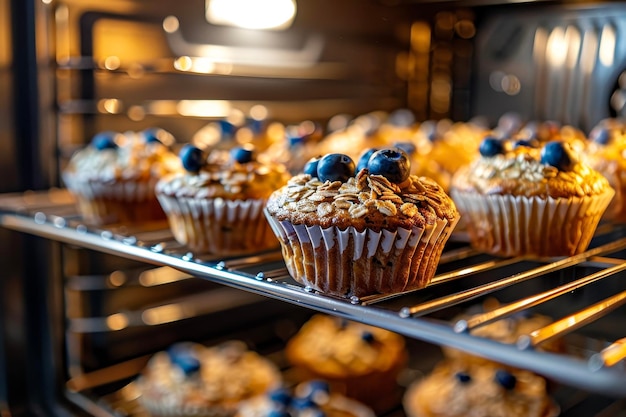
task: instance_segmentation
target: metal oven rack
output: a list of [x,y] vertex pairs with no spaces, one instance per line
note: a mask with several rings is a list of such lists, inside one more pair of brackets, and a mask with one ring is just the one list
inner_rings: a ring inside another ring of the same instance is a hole
[[[623,277],[626,266],[626,229],[619,225],[607,224],[599,228],[589,250],[573,257],[542,259],[496,258],[474,251],[461,239],[452,241],[442,257],[437,275],[426,289],[388,296],[374,296],[361,299],[341,299],[320,294],[295,282],[288,274],[279,251],[271,251],[248,256],[236,256],[224,259],[210,255],[194,254],[175,242],[165,223],[137,227],[116,225],[99,228],[86,226],[76,212],[73,198],[64,190],[52,190],[0,196],[0,225],[9,229],[152,264],[167,266],[214,282],[326,313],[388,329],[417,340],[455,348],[517,367],[528,369],[570,386],[611,397],[626,398],[626,371],[622,365],[626,354],[626,332],[613,317],[609,324],[610,332],[594,329],[595,325],[611,318],[610,314],[623,313],[620,309],[626,302],[626,282]],[[519,338],[516,344],[504,344],[473,335],[472,329],[512,315],[551,305],[556,300],[562,300],[552,324]],[[568,352],[551,353],[535,348],[545,342],[588,329],[600,335],[600,343],[585,354]],[[462,305],[501,291],[513,292],[514,296],[495,309],[466,320],[455,319]]]

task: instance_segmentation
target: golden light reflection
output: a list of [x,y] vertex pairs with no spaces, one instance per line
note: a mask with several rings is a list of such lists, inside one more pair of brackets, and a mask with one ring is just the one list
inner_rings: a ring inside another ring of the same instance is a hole
[[546,51],[546,59],[549,64],[554,67],[560,67],[564,65],[567,55],[568,46],[565,37],[565,33],[562,27],[557,27],[549,34]]
[[593,30],[589,30],[585,32],[583,38],[581,56],[580,64],[582,71],[586,74],[591,74],[595,67],[596,57],[598,45],[598,40],[596,35]]
[[112,286],[118,287],[124,284],[127,280],[125,273],[121,271],[115,271],[109,275],[109,281]]
[[135,105],[130,107],[127,113],[127,114],[129,118],[130,119],[134,121],[140,121],[144,119],[145,117],[145,111],[143,107],[138,105]]
[[231,112],[231,106],[228,101],[220,100],[180,100],[176,106],[176,109],[179,114],[183,116],[198,117],[206,117],[223,118],[228,116]]
[[569,26],[566,31],[565,36],[567,43],[569,48],[567,56],[567,67],[570,69],[574,69],[577,65],[579,57],[581,46],[581,36],[579,30],[573,26]]
[[170,33],[176,32],[179,28],[179,20],[174,16],[169,15],[165,18],[162,25],[165,32]]
[[600,63],[606,67],[610,67],[614,64],[616,41],[616,34],[614,28],[610,25],[605,25],[602,31],[601,35],[599,51],[599,57]]
[[98,102],[98,109],[102,112],[113,114],[117,114],[121,111],[122,103],[117,99],[103,99]]
[[104,59],[104,67],[108,70],[116,70],[120,68],[121,62],[120,58],[116,56],[110,56]]
[[115,331],[123,329],[127,327],[129,322],[127,316],[122,313],[117,313],[107,317],[106,322],[108,328]]
[[188,56],[181,56],[174,61],[174,68],[180,71],[187,71],[191,70],[192,66],[192,59]]
[[206,0],[206,17],[207,21],[213,24],[226,25],[250,29],[287,29],[291,24],[296,14],[296,4],[295,0]]
[[255,120],[263,120],[267,118],[268,116],[268,111],[267,107],[263,105],[258,104],[253,106],[252,106],[249,112],[251,118]]
[[184,318],[184,314],[183,310],[179,304],[169,304],[171,305],[166,305],[148,309],[142,313],[142,320],[148,325],[157,325],[166,323],[178,320]]

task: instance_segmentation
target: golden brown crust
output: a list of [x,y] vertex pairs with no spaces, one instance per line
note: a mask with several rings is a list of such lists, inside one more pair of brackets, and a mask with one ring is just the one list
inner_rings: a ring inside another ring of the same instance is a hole
[[603,194],[610,187],[607,180],[601,174],[582,162],[577,162],[570,171],[562,171],[552,166],[540,163],[539,149],[520,147],[505,154],[500,154],[493,157],[480,157],[471,164],[461,169],[454,177],[452,181],[452,188],[459,191],[489,195],[489,194],[547,198],[559,198],[580,197]]
[[410,229],[434,224],[438,219],[447,219],[451,221],[459,217],[453,201],[435,181],[425,177],[410,176],[406,181],[400,184],[391,183],[381,175],[371,175],[364,169],[344,183],[337,181],[323,183],[316,178],[303,174],[293,177],[287,185],[273,193],[268,202],[267,211],[279,221],[288,221],[296,225],[319,226],[326,228],[333,226],[343,230],[351,226],[360,231],[367,229],[378,231],[383,230]]

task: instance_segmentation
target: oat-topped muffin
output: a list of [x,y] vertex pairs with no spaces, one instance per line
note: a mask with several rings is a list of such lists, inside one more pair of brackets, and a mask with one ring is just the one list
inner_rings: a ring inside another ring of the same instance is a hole
[[171,229],[177,241],[198,252],[228,253],[243,253],[257,251],[279,246],[262,212],[267,199],[272,192],[286,183],[289,176],[283,165],[256,161],[253,148],[236,147],[229,151],[216,151],[208,153],[192,145],[185,145],[179,154],[185,171],[162,179],[156,186],[157,197],[168,217]]
[[375,417],[374,412],[367,406],[342,394],[332,391],[328,384],[321,380],[311,380],[299,384],[292,390],[281,388],[270,391],[265,395],[256,397],[242,403],[236,417],[370,417]]
[[607,178],[611,186],[615,189],[616,193],[607,210],[604,217],[607,219],[622,222],[626,221],[626,125],[623,120],[615,119],[607,119],[602,121],[590,131],[588,145],[585,150],[585,156],[591,167],[598,171]]
[[377,411],[381,411],[392,403],[397,404],[398,385],[396,380],[407,359],[404,338],[396,333],[368,325],[324,315],[316,315],[305,323],[298,333],[288,341],[285,351],[286,357],[293,366],[298,380],[321,379],[328,381],[333,390],[365,403],[372,407]]
[[261,395],[280,386],[283,380],[278,369],[273,363],[247,348],[243,342],[231,341],[210,348],[194,343],[180,343],[173,345],[165,351],[156,353],[150,360],[136,381],[136,385],[140,395],[139,401],[152,415],[164,417],[229,417],[234,416],[240,403],[245,400]]
[[526,141],[505,141],[487,137],[480,145],[481,156],[472,163],[459,171],[453,178],[451,193],[467,223],[471,244],[478,249],[502,256],[527,255],[550,256],[566,256],[585,251],[592,237],[599,221],[614,193],[605,177],[578,159],[567,143],[559,141],[548,142],[540,148],[534,148]]
[[174,141],[171,134],[161,129],[151,129],[140,132],[102,132],[94,136],[91,142],[73,155],[62,173],[63,180],[69,191],[76,197],[79,211],[87,223],[98,225],[112,223],[129,223],[159,220],[164,220],[165,216],[154,194],[154,188],[157,181],[164,176],[182,169],[180,161],[170,148]]
[[366,167],[355,174],[355,164],[347,155],[331,154],[309,161],[303,173],[292,178],[287,185],[272,194],[268,202],[266,214],[280,242],[288,270],[296,280],[321,292],[341,296],[360,296],[399,292],[423,287],[428,284],[434,274],[443,248],[459,218],[455,205],[439,185],[429,178],[410,175],[409,159],[406,153],[396,148],[378,150],[370,156]]
[[405,393],[403,403],[404,409],[409,417],[556,417],[559,413],[558,408],[547,393],[546,382],[542,377],[524,370],[501,369],[497,366],[487,364],[471,366],[445,361],[436,366],[432,373],[412,384]]

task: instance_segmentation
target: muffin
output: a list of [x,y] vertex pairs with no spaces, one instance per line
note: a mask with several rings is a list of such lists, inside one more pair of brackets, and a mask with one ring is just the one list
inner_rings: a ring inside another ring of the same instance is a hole
[[90,144],[73,154],[62,173],[62,178],[67,188],[76,199],[78,210],[85,222],[96,225],[115,223],[132,223],[165,220],[165,215],[155,195],[154,190],[157,181],[164,176],[182,169],[179,159],[165,143],[170,145],[173,139],[169,133],[158,128],[141,132],[127,132],[123,134],[114,132],[102,132],[94,136]]
[[211,252],[218,254],[241,254],[265,250],[277,247],[278,243],[263,214],[263,209],[270,194],[275,190],[285,184],[289,177],[283,165],[256,161],[253,148],[237,147],[229,151],[216,150],[208,153],[189,144],[183,147],[180,153],[182,164],[185,170],[162,179],[156,185],[156,195],[167,216],[174,238],[197,253]]
[[354,322],[323,315],[315,315],[288,341],[285,350],[286,357],[293,366],[296,380],[301,381],[320,379],[327,381],[333,391],[355,399],[372,407],[378,412],[398,400],[395,396],[398,389],[396,378],[406,362],[407,356],[403,337],[390,331]]
[[188,342],[175,344],[166,351],[155,353],[135,382],[140,395],[138,401],[152,415],[162,417],[223,417],[234,416],[241,402],[261,395],[282,385],[281,374],[273,363],[247,348],[241,341],[230,341],[217,346],[208,348],[203,345]]
[[291,391],[284,388],[273,390],[264,395],[242,402],[236,417],[304,417],[309,416],[344,417],[375,417],[374,412],[368,407],[357,401],[332,391],[326,382],[319,380],[312,380],[300,384]]
[[484,365],[461,365],[454,362],[444,361],[436,366],[429,375],[412,383],[405,392],[403,402],[404,409],[408,417],[554,417],[559,414],[559,410],[547,392],[545,379],[530,372],[522,370],[501,369],[496,366]]
[[550,141],[539,149],[524,141],[508,141],[488,137],[480,144],[480,155],[475,161],[458,171],[453,178],[450,193],[466,222],[471,245],[476,249],[499,256],[533,255],[538,256],[567,256],[582,252],[588,247],[600,219],[614,195],[614,191],[602,175],[577,158],[567,143],[560,141]]
[[452,200],[435,181],[429,178],[410,175],[409,159],[405,152],[394,148],[375,151],[368,160],[367,167],[359,170],[355,176],[355,165],[351,158],[342,154],[329,154],[306,164],[304,172],[292,178],[287,185],[274,192],[269,199],[265,213],[280,242],[287,269],[295,280],[322,293],[343,297],[361,297],[370,295],[395,293],[424,287],[429,284],[436,270],[443,248],[460,216]]
[[608,220],[619,222],[626,222],[626,127],[623,121],[616,119],[608,119],[603,121],[593,128],[589,135],[588,147],[585,150],[585,155],[590,166],[606,177],[616,193],[614,198],[607,209],[604,217]]

